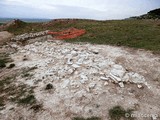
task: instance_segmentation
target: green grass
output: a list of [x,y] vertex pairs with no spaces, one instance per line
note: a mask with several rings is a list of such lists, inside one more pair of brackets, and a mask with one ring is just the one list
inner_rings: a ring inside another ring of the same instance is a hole
[[6,61],[2,59],[0,59],[0,68],[2,68],[6,67]]
[[71,120],[102,120],[98,117],[94,117],[86,118],[80,117],[76,117]]
[[4,53],[0,53],[0,68],[2,68],[6,67],[6,63],[11,62],[12,62],[12,61],[8,54]]
[[4,100],[1,96],[0,99],[0,107],[2,107],[6,104],[4,104]]
[[18,87],[15,81],[17,76],[18,76],[22,73],[17,73],[15,74],[9,74],[8,77],[3,77],[5,78],[0,79],[0,107],[3,107],[6,103],[11,102],[18,103],[20,105],[24,105],[28,104],[33,105],[31,104],[36,103],[36,100],[34,96],[33,95],[34,92],[33,91],[34,88],[26,85],[24,84],[19,84]]
[[77,38],[69,40],[66,41],[71,42],[88,42],[94,44],[105,44],[131,47],[136,48],[140,48],[148,50],[151,50],[158,53],[160,52],[160,20],[116,20],[104,21],[84,20],[67,20],[63,21],[56,21],[51,23],[47,25],[45,25],[41,23],[28,23],[24,24],[19,27],[16,27],[16,29],[10,28],[8,30],[16,35],[28,32],[36,32],[44,30],[61,31],[59,30],[66,29],[72,27],[78,28],[80,29],[84,29],[88,32],[86,34]]
[[19,100],[18,103],[21,104],[25,105],[30,104],[30,105],[36,103],[36,97],[35,99],[34,95],[30,95],[26,96],[26,97]]
[[28,72],[32,72],[30,71],[37,69],[37,67],[32,67],[30,68],[25,68],[22,73],[21,77],[24,78],[30,78],[34,75]]
[[[109,115],[111,119],[112,120],[121,120],[122,117],[124,120],[131,120],[135,119],[131,117],[131,115],[133,111],[132,109],[125,110],[125,109],[120,106],[117,106],[113,107],[113,108],[109,110]],[[127,118],[126,116],[127,114]]]

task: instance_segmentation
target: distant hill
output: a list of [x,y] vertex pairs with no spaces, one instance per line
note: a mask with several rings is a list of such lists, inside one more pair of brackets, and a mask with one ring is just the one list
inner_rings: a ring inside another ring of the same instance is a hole
[[129,18],[130,19],[160,19],[160,8],[153,10],[150,11],[146,14],[139,16],[137,16]]
[[[19,18],[23,21],[29,23],[33,23],[46,22],[52,20],[50,19],[36,19],[32,18],[34,19],[30,18]],[[0,23],[6,23],[15,19],[18,19],[16,18],[0,18]]]
[[15,19],[13,20],[3,24],[0,26],[0,30],[14,29],[25,26],[26,24],[26,23],[18,19]]

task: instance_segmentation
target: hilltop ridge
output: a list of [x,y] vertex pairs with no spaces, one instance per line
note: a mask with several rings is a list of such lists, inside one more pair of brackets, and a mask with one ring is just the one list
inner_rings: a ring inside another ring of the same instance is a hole
[[156,9],[150,11],[146,14],[140,16],[130,17],[133,19],[160,19],[160,8]]

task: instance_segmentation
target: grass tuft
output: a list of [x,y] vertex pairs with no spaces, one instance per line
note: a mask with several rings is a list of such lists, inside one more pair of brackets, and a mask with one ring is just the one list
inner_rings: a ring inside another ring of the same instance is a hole
[[134,110],[130,109],[126,110],[120,106],[117,106],[113,107],[113,108],[109,110],[109,115],[111,119],[112,120],[120,120],[122,118],[126,120],[132,120],[135,118],[131,118],[131,115],[133,111]]
[[101,120],[101,118],[97,117],[93,117],[95,116],[88,118],[79,117],[75,117],[71,120]]
[[19,100],[18,103],[25,105],[30,104],[30,105],[36,103],[36,97],[35,99],[34,95],[28,95],[28,96]]
[[0,68],[2,68],[6,67],[6,61],[2,59],[0,59]]

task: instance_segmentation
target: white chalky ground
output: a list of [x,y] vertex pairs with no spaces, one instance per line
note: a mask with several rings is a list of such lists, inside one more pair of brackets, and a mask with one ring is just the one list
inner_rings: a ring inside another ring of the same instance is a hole
[[[26,120],[30,119],[35,120],[69,120],[75,116],[81,116],[85,117],[96,116],[100,117],[105,120],[109,120],[108,110],[114,106],[120,105],[127,109],[128,108],[134,108],[138,113],[153,114],[160,114],[160,66],[160,60],[159,56],[150,53],[143,50],[134,50],[129,48],[117,47],[103,45],[77,44],[67,43],[60,41],[47,41],[45,42],[38,42],[24,46],[19,46],[13,43],[12,47],[17,48],[19,51],[11,55],[11,56],[17,66],[13,69],[20,69],[26,67],[36,67],[38,68],[31,72],[33,76],[27,79],[21,78],[17,80],[31,86],[37,86],[34,90],[36,99],[43,104],[43,110],[37,113],[22,107],[16,107],[14,111],[10,111],[8,110],[10,106],[1,112],[1,118],[12,119],[16,120],[17,116],[23,116]],[[53,84],[54,89],[49,92],[44,89],[48,83]],[[138,120],[149,120],[152,118],[138,118]],[[24,56],[29,60],[23,61]]]

